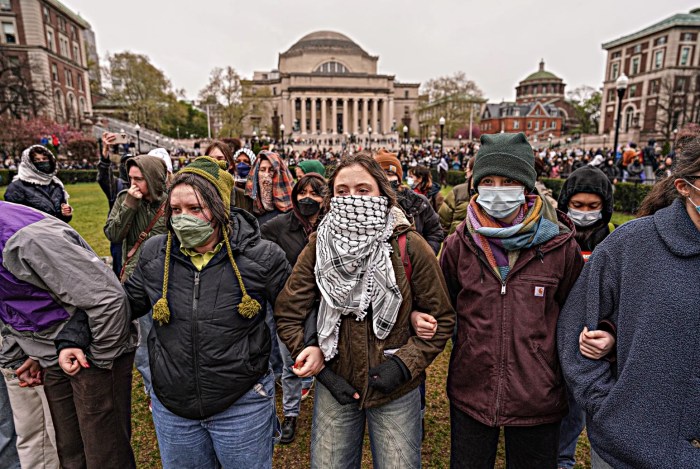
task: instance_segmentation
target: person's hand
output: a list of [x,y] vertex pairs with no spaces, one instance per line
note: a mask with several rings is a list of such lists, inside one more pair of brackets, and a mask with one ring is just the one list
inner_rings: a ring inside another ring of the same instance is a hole
[[335,373],[328,367],[324,366],[316,377],[320,383],[324,385],[336,400],[336,401],[342,405],[352,404],[359,400],[360,396],[358,392],[343,378]]
[[437,320],[432,315],[416,311],[411,312],[411,323],[416,334],[420,339],[428,340],[432,338],[437,330]]
[[58,363],[62,370],[68,375],[73,376],[79,372],[81,368],[90,368],[90,366],[83,351],[79,348],[64,348],[59,354]]
[[406,382],[411,378],[410,372],[402,361],[398,357],[394,356],[392,358],[369,370],[369,386],[374,388],[385,394],[390,394],[400,386]]
[[102,136],[102,153],[105,158],[109,153],[110,146],[115,144],[113,143],[116,139],[118,134],[109,132],[104,132]]
[[612,334],[605,331],[599,330],[590,331],[585,326],[579,337],[579,341],[580,351],[583,356],[590,359],[598,360],[608,355],[615,345],[616,341]]
[[42,378],[42,369],[38,362],[30,358],[28,358],[15,372],[15,373],[19,380],[19,387],[31,387],[40,385],[43,383]]
[[316,346],[309,346],[302,350],[302,352],[297,356],[296,361],[292,369],[294,374],[302,378],[310,377],[319,373],[324,365],[324,359],[323,354],[320,348]]
[[137,200],[139,200],[143,198],[143,194],[135,184],[132,184],[128,190],[127,193],[129,196]]
[[61,214],[64,216],[69,216],[72,214],[73,210],[73,208],[69,205],[66,203],[62,204],[61,205]]

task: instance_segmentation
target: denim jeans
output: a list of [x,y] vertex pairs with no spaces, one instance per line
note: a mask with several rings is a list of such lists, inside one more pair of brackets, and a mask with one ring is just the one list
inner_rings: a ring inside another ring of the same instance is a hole
[[135,366],[139,373],[141,374],[146,392],[146,394],[150,396],[152,389],[149,355],[147,342],[148,336],[153,326],[152,312],[138,318],[139,326],[139,343],[135,357]]
[[316,385],[312,426],[311,457],[311,467],[320,469],[329,467],[360,468],[361,464],[365,422],[367,422],[374,469],[399,468],[421,468],[421,422],[420,393],[417,388],[402,396],[380,407],[360,409],[354,404],[341,405],[319,381]]
[[569,412],[564,418],[561,423],[559,445],[558,467],[570,469],[574,467],[575,463],[575,455],[578,439],[585,426],[585,413],[582,407],[577,404],[567,387]]
[[[500,427],[493,427],[485,425],[458,409],[451,402],[450,406],[451,428],[451,445],[450,468],[455,469],[493,469],[495,462],[500,431]],[[547,424],[521,427],[505,426],[506,467],[510,469],[557,469],[557,456],[560,422]]]
[[282,375],[283,413],[284,417],[298,417],[301,403],[301,395],[303,382],[302,378],[295,375],[291,369],[294,363],[289,351],[283,342],[278,339],[283,365]]
[[6,383],[4,379],[0,379],[0,467],[10,469],[20,469],[20,464],[16,446],[16,437],[12,410],[10,404]]
[[270,332],[271,342],[270,364],[277,380],[283,376],[283,370],[284,366],[280,347],[277,339],[276,326],[273,315],[273,309],[272,305],[268,304],[266,314],[265,321],[268,326]]
[[274,443],[279,436],[279,424],[275,410],[275,386],[273,373],[269,373],[260,379],[261,388],[258,392],[253,387],[226,410],[202,420],[187,419],[176,415],[163,406],[154,393],[151,397],[154,422],[159,446],[163,469],[214,469],[220,467],[224,469],[271,468]]

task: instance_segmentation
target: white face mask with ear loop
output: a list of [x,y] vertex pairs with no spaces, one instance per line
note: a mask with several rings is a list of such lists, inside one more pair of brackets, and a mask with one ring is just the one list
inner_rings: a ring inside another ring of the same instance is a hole
[[[695,207],[699,214],[700,214],[700,205],[697,205],[690,196],[690,193],[687,197]],[[695,185],[691,183],[687,180],[683,178],[684,181],[689,185],[700,192],[700,188],[696,187]]]

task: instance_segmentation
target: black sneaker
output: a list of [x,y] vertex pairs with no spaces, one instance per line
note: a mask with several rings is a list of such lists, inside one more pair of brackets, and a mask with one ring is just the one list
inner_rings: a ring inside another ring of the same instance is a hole
[[289,444],[293,442],[295,438],[295,431],[296,427],[297,417],[291,417],[285,416],[282,424],[281,431],[281,437],[280,444]]

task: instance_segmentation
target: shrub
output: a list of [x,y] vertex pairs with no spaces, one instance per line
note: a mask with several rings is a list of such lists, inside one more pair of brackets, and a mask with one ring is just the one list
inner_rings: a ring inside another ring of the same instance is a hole
[[[448,170],[446,178],[446,185],[453,186],[464,183],[466,180],[466,175],[464,171]],[[440,182],[438,174],[436,169],[431,169],[432,178],[434,182]]]
[[98,150],[96,141],[92,139],[74,139],[66,144],[67,151],[72,160],[81,160],[85,159],[92,160],[96,155]]

